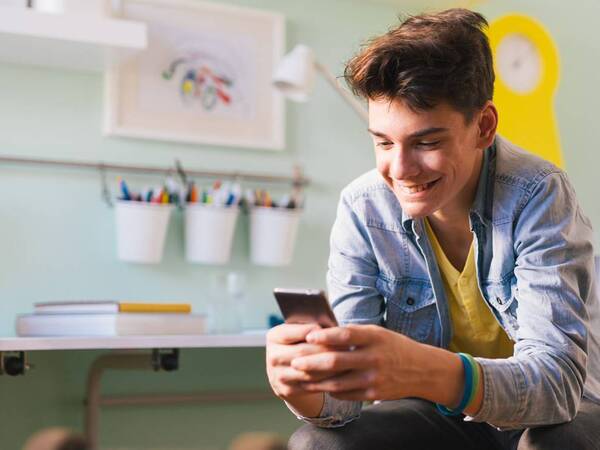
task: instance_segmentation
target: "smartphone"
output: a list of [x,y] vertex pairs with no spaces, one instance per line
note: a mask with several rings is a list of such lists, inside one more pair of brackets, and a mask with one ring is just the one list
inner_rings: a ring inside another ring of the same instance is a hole
[[298,289],[274,288],[273,292],[286,323],[303,324],[316,323],[325,328],[337,326],[337,321],[327,299],[326,295],[322,290],[312,289]]

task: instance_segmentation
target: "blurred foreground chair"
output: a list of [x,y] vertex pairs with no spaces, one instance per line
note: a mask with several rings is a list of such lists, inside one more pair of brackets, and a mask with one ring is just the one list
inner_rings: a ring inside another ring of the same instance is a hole
[[71,429],[56,427],[42,429],[28,438],[22,450],[88,450],[88,447],[84,438],[84,437],[75,433]]
[[233,440],[229,446],[229,450],[287,450],[287,443],[282,437],[274,433],[264,432],[248,432],[240,435]]

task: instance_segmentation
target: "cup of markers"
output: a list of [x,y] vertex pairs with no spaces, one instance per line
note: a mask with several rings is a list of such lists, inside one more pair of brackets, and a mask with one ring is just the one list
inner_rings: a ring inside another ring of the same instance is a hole
[[303,203],[299,193],[295,192],[290,196],[286,195],[275,201],[266,190],[246,191],[246,201],[250,208],[250,259],[255,264],[265,266],[286,266],[291,263],[294,251],[299,221],[302,213]]
[[226,264],[230,259],[235,228],[240,209],[241,191],[239,184],[223,183],[217,179],[210,188],[199,189],[194,182],[189,184],[186,197],[185,216],[185,249],[187,262],[217,265]]
[[119,179],[120,195],[115,206],[115,217],[117,241],[117,249],[118,259],[127,262],[149,264],[158,264],[162,259],[164,246],[171,214],[178,199],[179,193],[171,191],[165,186],[137,192],[131,191],[124,180]]

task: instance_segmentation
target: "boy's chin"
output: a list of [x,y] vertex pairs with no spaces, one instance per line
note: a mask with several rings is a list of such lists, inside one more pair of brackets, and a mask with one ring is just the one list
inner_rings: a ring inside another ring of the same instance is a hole
[[419,204],[415,202],[409,202],[403,201],[399,199],[400,205],[405,214],[414,219],[424,218],[425,217],[432,214],[434,212],[434,208],[432,206],[425,204]]

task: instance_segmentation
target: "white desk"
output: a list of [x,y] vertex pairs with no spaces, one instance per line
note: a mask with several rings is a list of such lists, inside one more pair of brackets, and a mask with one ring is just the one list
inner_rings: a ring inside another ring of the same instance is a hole
[[0,338],[0,352],[34,351],[43,350],[88,350],[101,349],[105,350],[116,349],[149,349],[172,348],[206,348],[229,347],[264,347],[266,341],[265,333],[249,333],[221,335],[217,334],[191,335],[138,336],[76,337],[20,337]]

